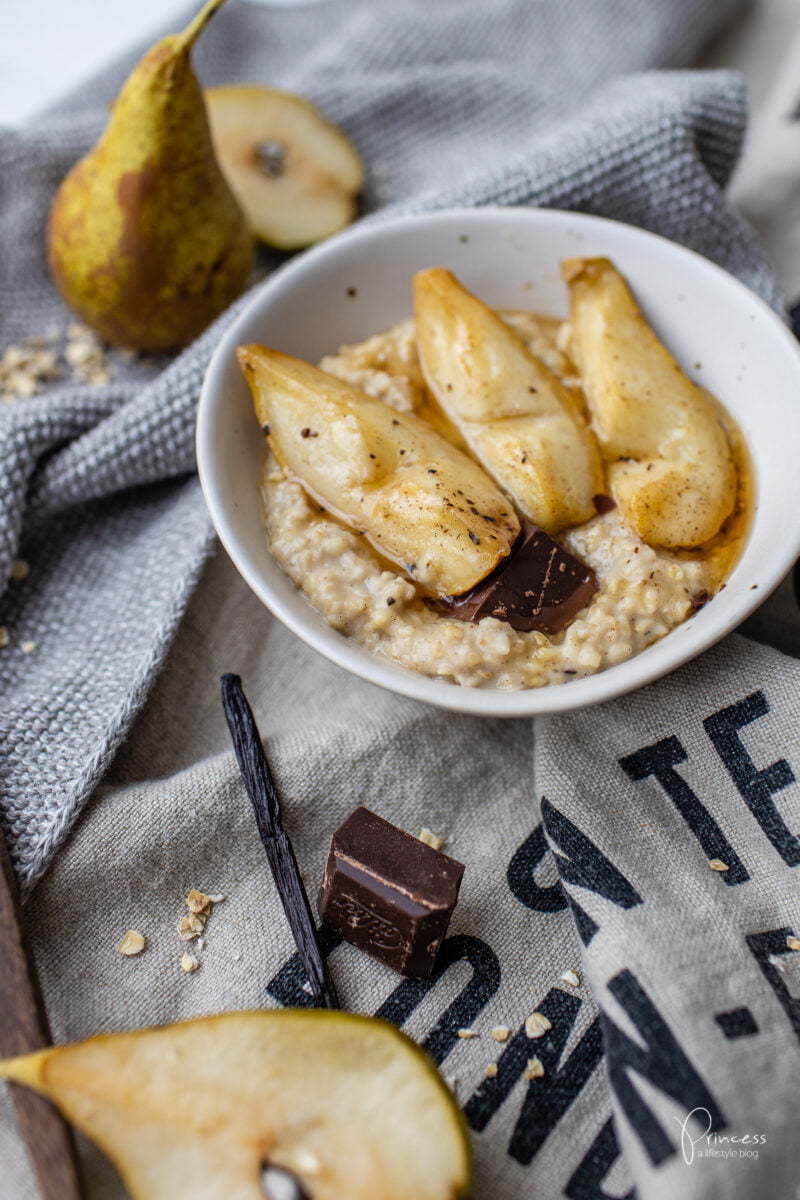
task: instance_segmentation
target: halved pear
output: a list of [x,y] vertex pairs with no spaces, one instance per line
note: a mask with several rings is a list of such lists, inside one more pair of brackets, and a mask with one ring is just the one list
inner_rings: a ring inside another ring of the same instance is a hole
[[305,247],[341,229],[356,216],[356,198],[363,185],[363,167],[359,155],[343,131],[326,119],[309,100],[291,93],[257,85],[231,86],[208,89],[205,94],[214,148],[224,176],[243,209],[252,232],[269,245],[286,250]]
[[389,560],[399,565],[425,592],[438,597],[464,593],[491,572],[510,552],[521,527],[512,505],[478,465],[413,414],[396,411],[304,361],[257,344],[239,347],[238,359],[252,392],[256,415],[280,464],[324,508],[362,534]]
[[569,287],[571,302],[571,347],[602,447],[611,462],[608,478],[624,518],[646,543],[669,548],[696,547],[714,536],[733,510],[736,498],[736,472],[732,451],[716,399],[689,379],[646,321],[623,277],[606,258],[575,259],[562,262],[562,274]]
[[391,1025],[375,1019],[326,1010],[288,1010],[229,1013],[136,1032],[106,1035],[0,1062],[0,1077],[25,1084],[46,1095],[113,1160],[134,1200],[265,1200],[260,1178],[267,1163],[291,1172],[313,1200],[453,1200],[465,1194],[470,1178],[470,1149],[464,1124],[452,1096],[425,1054]]
[[598,447],[571,394],[552,371],[528,349],[516,332],[496,313],[460,284],[450,271],[440,267],[419,271],[413,279],[418,344],[423,372],[431,392],[463,436],[472,453],[514,501],[523,514],[551,534],[587,520],[596,513],[592,497],[604,490],[602,465]]

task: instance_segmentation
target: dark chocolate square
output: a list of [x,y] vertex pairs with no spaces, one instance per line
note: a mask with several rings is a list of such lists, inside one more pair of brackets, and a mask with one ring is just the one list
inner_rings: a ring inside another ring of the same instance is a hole
[[457,899],[464,866],[363,807],[359,806],[334,834],[319,896],[319,912],[324,923],[354,945],[404,975],[416,978],[429,977]]

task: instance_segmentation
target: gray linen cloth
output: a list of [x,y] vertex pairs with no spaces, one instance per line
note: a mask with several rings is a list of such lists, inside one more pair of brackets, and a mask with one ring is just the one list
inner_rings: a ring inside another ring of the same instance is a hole
[[[29,578],[7,584],[0,611],[11,641],[2,653],[2,815],[27,902],[26,918],[57,1041],[229,1008],[309,1002],[226,738],[217,696],[220,671],[239,670],[252,697],[286,803],[287,823],[312,894],[331,830],[360,801],[412,831],[431,826],[467,866],[461,900],[433,982],[406,983],[345,945],[326,945],[344,1004],[397,1021],[428,1048],[454,1086],[474,1135],[477,1197],[647,1197],[795,1198],[792,1106],[800,1038],[800,982],[786,938],[800,932],[800,905],[792,871],[800,861],[800,802],[788,758],[799,710],[797,661],[766,643],[796,650],[796,624],[786,590],[740,634],[662,682],[600,709],[537,721],[498,722],[445,714],[355,681],[299,643],[260,606],[214,545],[192,469],[193,414],[200,378],[223,321],[172,363],[118,363],[107,388],[60,386],[0,410],[0,570],[5,580],[16,556],[31,563]],[[653,70],[686,66],[737,5],[710,0],[386,3],[332,2],[276,11],[233,3],[216,18],[196,56],[203,81],[260,80],[307,92],[353,135],[369,166],[368,209],[398,211],[460,203],[534,203],[586,209],[653,228],[710,255],[776,304],[775,285],[755,240],[721,194],[741,145],[745,101],[736,75]],[[42,225],[57,180],[94,139],[132,56],[26,130],[0,137],[3,248],[0,324],[4,344],[66,318],[46,278]],[[227,895],[210,920],[199,972],[182,976],[175,924],[190,886]],[[0,1196],[34,1195],[11,1124],[0,1125]],[[83,1148],[89,1196],[120,1196],[112,1170],[95,1151]],[[125,961],[114,947],[129,926],[147,934],[145,954]],[[540,1040],[526,1037],[524,1019],[538,1009],[552,1024]],[[523,1077],[534,1054],[546,1068],[542,1078]],[[488,1036],[501,1023],[512,1031],[503,1045]],[[729,871],[711,872],[708,859],[722,858]],[[459,1041],[463,1025],[482,1036]]]

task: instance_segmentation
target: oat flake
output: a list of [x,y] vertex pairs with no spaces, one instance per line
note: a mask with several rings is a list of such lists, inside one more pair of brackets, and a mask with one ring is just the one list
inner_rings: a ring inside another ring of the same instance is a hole
[[535,1011],[526,1019],[525,1026],[526,1033],[529,1038],[540,1038],[553,1027],[549,1019],[540,1012]]
[[128,957],[140,954],[146,948],[146,938],[138,931],[132,929],[127,931],[119,943],[117,949],[120,954]]
[[443,838],[435,834],[427,827],[423,827],[419,835],[419,840],[435,850],[440,851],[445,843]]
[[186,898],[186,905],[193,914],[206,913],[212,903],[212,898],[208,895],[196,889],[191,889]]
[[204,928],[204,920],[194,914],[190,914],[181,918],[178,923],[177,930],[181,940],[190,940],[198,937]]

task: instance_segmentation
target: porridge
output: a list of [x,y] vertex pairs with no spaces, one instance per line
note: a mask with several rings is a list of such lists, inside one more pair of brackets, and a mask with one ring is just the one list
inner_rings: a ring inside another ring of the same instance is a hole
[[[511,571],[501,546],[494,571],[474,564],[479,587],[489,581],[490,615],[458,616],[458,596],[446,596],[433,550],[430,560],[411,562],[372,532],[365,514],[363,531],[348,506],[333,503],[317,479],[268,449],[261,485],[268,545],[276,560],[331,626],[399,666],[473,687],[520,689],[562,683],[621,663],[667,634],[711,598],[732,564],[745,531],[747,499],[743,452],[727,414],[716,411],[732,449],[735,497],[716,531],[699,546],[662,544],[669,541],[670,520],[628,500],[632,467],[643,463],[621,453],[613,466],[606,445],[596,463],[588,456],[586,472],[594,471],[594,506],[582,521],[566,520],[556,542],[545,533],[542,537],[582,571],[587,601],[559,627],[514,622],[503,580]],[[458,450],[458,459],[476,459],[513,499],[528,531],[523,489],[529,477],[502,475],[517,447],[502,441],[502,458],[474,420],[437,403],[422,365],[415,321],[410,318],[389,330],[322,358],[321,370],[371,398],[386,412],[416,418]],[[555,428],[554,444],[582,447],[596,413],[587,403],[569,344],[569,326],[553,318],[517,311],[499,313],[503,324],[559,383],[562,413],[544,419]],[[309,417],[298,436],[311,442],[328,475],[334,470],[344,494],[353,481],[353,451],[330,465],[332,450]],[[478,535],[470,529],[465,549],[480,554],[504,520],[470,495],[467,487],[467,520],[485,519]],[[717,496],[690,476],[684,504],[697,506],[688,519],[682,510],[675,520],[702,524]],[[635,525],[638,519],[647,532],[659,519],[667,522],[659,544],[650,544]],[[672,467],[656,457],[642,487]],[[506,411],[498,424],[504,437],[522,418]],[[581,497],[564,498],[564,485],[559,483],[557,503],[580,505]],[[393,436],[407,432],[399,416],[386,427]],[[436,481],[445,506],[458,494]],[[381,520],[391,521],[403,504],[382,509]],[[274,427],[264,421],[271,443],[286,435]],[[429,548],[439,535],[428,532],[424,542]],[[369,460],[382,456],[380,438]],[[561,420],[574,422],[567,430],[557,427]],[[554,612],[568,596],[556,596]],[[429,503],[427,492],[420,502],[421,511]]]
[[332,626],[399,664],[427,675],[440,675],[465,685],[518,689],[557,683],[622,662],[668,632],[690,614],[693,598],[705,590],[706,570],[703,564],[656,552],[631,535],[613,511],[568,534],[566,541],[597,573],[600,587],[590,606],[561,634],[554,637],[538,632],[518,632],[491,616],[473,625],[435,614],[418,595],[415,585],[387,567],[363,539],[312,506],[300,485],[287,479],[272,459],[264,474],[263,495],[270,549],[280,564]]

